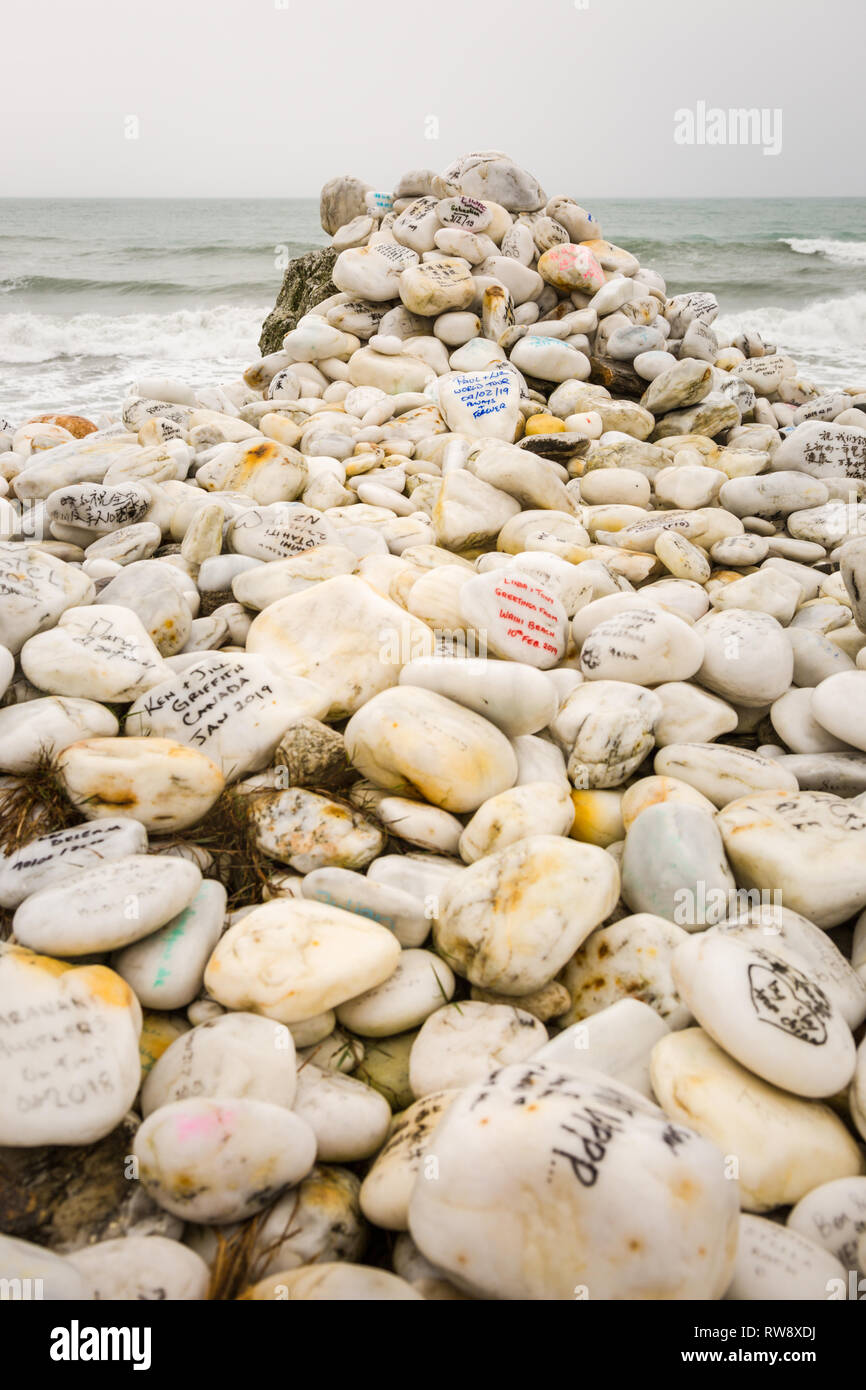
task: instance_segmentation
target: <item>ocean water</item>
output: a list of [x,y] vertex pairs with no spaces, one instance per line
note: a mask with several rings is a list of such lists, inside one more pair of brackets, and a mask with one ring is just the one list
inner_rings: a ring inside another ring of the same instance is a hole
[[[274,303],[287,258],[328,242],[319,225],[317,200],[0,200],[0,412],[16,423],[38,412],[60,409],[90,413],[117,409],[130,384],[140,375],[171,375],[197,386],[235,379],[256,356],[261,322]],[[666,278],[669,294],[697,288],[715,292],[722,307],[716,326],[724,333],[751,327],[795,357],[804,374],[824,387],[866,383],[866,199],[752,200],[609,200],[589,203],[608,238],[627,247]]]

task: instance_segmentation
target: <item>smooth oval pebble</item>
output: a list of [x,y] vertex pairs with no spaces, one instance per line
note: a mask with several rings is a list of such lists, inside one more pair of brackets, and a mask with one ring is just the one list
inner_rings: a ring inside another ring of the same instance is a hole
[[142,1020],[141,1008],[125,981],[102,965],[75,966],[7,944],[0,952],[0,1017],[3,1023],[4,1062],[0,1072],[0,1144],[27,1147],[45,1144],[86,1144],[95,1142],[114,1130],[132,1104],[142,1078],[139,1044]]
[[866,1227],[866,1177],[849,1177],[823,1184],[813,1189],[792,1208],[787,1217],[787,1227],[827,1250],[841,1262],[846,1271],[857,1268],[858,1246]]
[[438,950],[455,969],[476,985],[510,995],[525,994],[551,981],[585,938],[613,910],[619,893],[619,876],[615,862],[603,849],[548,835],[530,836],[461,870],[444,888],[433,936]]
[[695,675],[704,658],[704,645],[698,632],[673,614],[649,608],[622,611],[593,628],[581,647],[581,671],[589,679],[630,681],[641,686],[651,686],[664,681],[684,681]]
[[484,717],[501,729],[509,738],[537,732],[548,724],[556,713],[557,702],[555,689],[547,677],[533,666],[512,660],[498,661],[479,658],[452,659],[436,657],[425,657],[409,662],[400,673],[399,684],[425,688],[458,703]]
[[624,901],[635,913],[650,913],[667,919],[688,930],[699,930],[723,919],[736,886],[714,818],[707,812],[681,802],[667,801],[648,807],[631,825],[626,834],[622,863],[622,889]]
[[[410,1233],[422,1252],[463,1290],[484,1298],[573,1300],[575,1287],[583,1285],[599,1297],[720,1297],[730,1281],[736,1247],[737,1187],[725,1179],[720,1151],[684,1126],[676,1128],[674,1149],[668,1120],[658,1108],[627,1087],[596,1075],[581,1077],[532,1061],[507,1067],[461,1092],[437,1127],[428,1150],[437,1163],[438,1179],[416,1182],[409,1208]],[[676,1200],[677,1184],[688,1183],[689,1204]],[[525,1240],[525,1220],[533,1220],[533,1242]],[[627,1206],[620,1200],[625,1186],[631,1195]]]
[[339,1022],[353,1033],[373,1037],[387,1037],[419,1026],[431,1014],[448,1002],[454,993],[455,979],[450,967],[432,951],[403,949],[394,971],[385,982],[337,1007],[336,1011]]
[[406,795],[416,795],[450,812],[474,811],[483,801],[515,783],[517,772],[516,755],[502,732],[482,716],[432,691],[403,685],[373,698],[347,723],[345,734],[348,757],[362,775],[387,790]]
[[843,1089],[853,1077],[856,1058],[851,1030],[822,989],[807,974],[770,950],[751,946],[742,940],[712,929],[680,945],[672,959],[672,973],[677,990],[701,1027],[728,1053],[754,1073],[785,1090],[810,1098],[830,1097]]
[[409,1076],[413,1093],[420,1098],[436,1091],[462,1088],[481,1079],[496,1068],[531,1057],[546,1042],[546,1031],[540,1021],[520,1008],[475,1001],[463,1001],[439,1009],[429,1017],[419,1031],[410,1053]]
[[213,1223],[245,1219],[266,1207],[286,1187],[301,1180],[314,1164],[316,1153],[316,1138],[309,1125],[284,1107],[257,1100],[219,1098],[178,1101],[160,1107],[145,1120],[134,1137],[133,1149],[143,1187],[159,1205],[185,1221]]
[[350,912],[309,900],[279,899],[255,908],[221,937],[205,970],[205,985],[213,997],[230,1008],[251,1010],[283,1023],[303,1022],[384,982],[394,972],[401,955],[399,943],[388,929]]
[[653,1008],[672,1029],[682,1028],[692,1022],[691,1012],[679,996],[673,980],[671,961],[675,950],[688,938],[686,930],[665,919],[649,913],[637,913],[600,928],[591,934],[565,967],[560,977],[571,997],[571,1005],[558,1021],[564,1028],[614,1006],[620,1000],[632,998]]
[[144,1007],[165,1010],[182,1008],[191,1003],[201,989],[205,965],[224,927],[227,894],[223,885],[213,880],[204,880],[192,900],[177,914],[155,933],[123,949],[112,958],[112,966],[131,986]]
[[866,750],[866,734],[864,730],[864,718],[866,714],[866,672],[854,671],[843,671],[825,678],[814,690],[811,701],[811,712],[815,720],[832,735],[852,747]]
[[171,740],[155,737],[95,738],[71,744],[58,758],[58,772],[71,800],[88,820],[121,813],[138,819],[152,833],[164,833],[187,829],[202,819],[224,788],[222,771],[204,754]]
[[763,1212],[796,1203],[817,1185],[836,1177],[860,1176],[866,1168],[862,1154],[842,1120],[826,1105],[789,1094],[763,1081],[731,1058],[699,1027],[670,1033],[655,1045],[651,1058],[652,1088],[661,1106],[676,1124],[687,1124],[714,1142],[722,1153],[735,1157],[741,1207],[746,1211]]
[[93,1285],[85,1274],[69,1259],[33,1243],[0,1233],[0,1276],[4,1288],[10,1288],[9,1299],[13,1298],[14,1281],[20,1281],[21,1299],[26,1298],[29,1290],[34,1290],[29,1296],[51,1301],[90,1301],[94,1299]]
[[719,812],[716,820],[728,855],[740,885],[768,892],[781,891],[783,904],[824,928],[835,926],[866,906],[866,816],[849,802],[829,794],[814,792],[781,793],[765,792],[736,799]]
[[147,833],[139,821],[127,818],[116,817],[83,824],[33,839],[16,851],[0,857],[0,906],[13,909],[32,894],[59,882],[76,876],[84,870],[131,855],[145,854],[148,847]]
[[150,935],[189,905],[203,883],[199,867],[186,860],[138,853],[80,873],[31,895],[17,910],[12,922],[18,942],[32,949],[72,956],[119,948]]
[[299,1068],[298,1089],[293,1108],[294,1113],[309,1124],[315,1135],[318,1158],[324,1162],[354,1162],[369,1158],[380,1149],[390,1126],[391,1112],[388,1103],[375,1089],[352,1077],[320,1069],[310,1062]]
[[94,1297],[101,1301],[190,1301],[207,1299],[211,1273],[204,1261],[184,1244],[158,1235],[139,1236],[129,1235],[124,1238],[107,1240],[90,1245],[72,1253],[69,1259],[94,1289]]
[[283,1025],[250,1013],[231,1012],[199,1024],[183,1034],[168,1046],[151,1068],[142,1086],[141,1107],[145,1118],[162,1106],[190,1099],[238,1097],[265,1101],[291,1109],[296,1091],[295,1045],[290,1030]]
[[791,1300],[827,1301],[839,1288],[847,1288],[847,1272],[839,1262],[824,1249],[796,1231],[759,1216],[746,1215],[741,1218],[737,1257],[732,1281],[725,1295],[725,1299],[740,1301]]

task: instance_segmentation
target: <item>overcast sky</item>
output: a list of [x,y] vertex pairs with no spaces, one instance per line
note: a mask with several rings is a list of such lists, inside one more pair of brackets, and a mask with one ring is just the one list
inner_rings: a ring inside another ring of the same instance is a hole
[[[442,168],[460,153],[478,148],[501,148],[538,175],[547,191],[577,196],[865,196],[866,8],[862,0],[502,0],[365,0],[52,0],[6,8],[0,100],[0,194],[8,196],[310,196],[331,176],[349,171],[386,190],[408,167]],[[765,156],[760,145],[679,145],[674,138],[676,111],[696,111],[700,101],[710,109],[766,108],[769,135],[775,110],[781,111],[781,153]]]

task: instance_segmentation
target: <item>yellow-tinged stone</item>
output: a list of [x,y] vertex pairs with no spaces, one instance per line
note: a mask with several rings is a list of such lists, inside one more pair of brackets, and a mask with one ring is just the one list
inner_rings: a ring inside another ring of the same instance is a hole
[[166,1050],[177,1038],[190,1029],[190,1025],[183,1015],[144,1011],[142,1029],[139,1044],[143,1081],[155,1064]]
[[170,739],[134,736],[83,740],[64,749],[58,761],[58,772],[70,799],[88,820],[118,814],[139,820],[154,834],[185,829],[200,821],[223,790],[224,779],[219,767],[201,752]]
[[517,760],[511,743],[495,725],[470,709],[432,691],[402,685],[374,696],[352,718],[344,731],[348,757],[361,774],[386,791],[419,798],[453,813],[475,812],[484,801],[514,785],[517,777]]
[[671,801],[688,804],[714,815],[717,807],[691,785],[677,778],[660,775],[655,775],[639,779],[623,793],[621,807],[622,823],[627,831],[641,812],[652,806]]
[[304,899],[280,898],[257,907],[223,935],[212,954],[205,971],[205,985],[210,994],[227,1008],[252,1011],[288,1025],[310,1019],[384,982],[395,970],[402,954],[398,940],[387,928],[340,908]]
[[526,419],[524,432],[527,436],[532,435],[565,432],[565,424],[562,419],[545,413],[539,413]]
[[604,848],[623,839],[625,834],[622,813],[623,793],[619,790],[572,790],[571,798],[574,809],[574,819],[569,834],[571,838]]
[[656,1044],[651,1059],[651,1084],[661,1106],[675,1123],[685,1125],[714,1142],[723,1154],[736,1158],[742,1209],[759,1212],[794,1204],[814,1188],[837,1179],[862,1174],[866,1167],[859,1147],[842,1122],[827,1105],[790,1094],[755,1076],[727,1055],[698,1027],[670,1033]]

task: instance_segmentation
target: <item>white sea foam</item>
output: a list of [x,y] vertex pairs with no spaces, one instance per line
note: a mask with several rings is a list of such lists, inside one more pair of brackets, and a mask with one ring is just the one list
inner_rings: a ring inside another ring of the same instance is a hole
[[741,310],[718,319],[714,325],[721,335],[731,336],[742,330],[757,331],[765,341],[775,343],[780,350],[788,352],[806,367],[866,377],[866,292],[859,292],[850,296],[814,301],[801,308],[769,306]]
[[829,238],[781,238],[782,243],[787,245],[797,254],[822,256],[836,264],[854,266],[866,266],[866,241],[847,241]]
[[23,312],[0,314],[0,364],[34,364],[72,358],[166,358],[189,362],[252,361],[258,356],[257,342],[269,305],[224,305],[165,313],[137,313],[114,316],[84,313],[68,317]]

